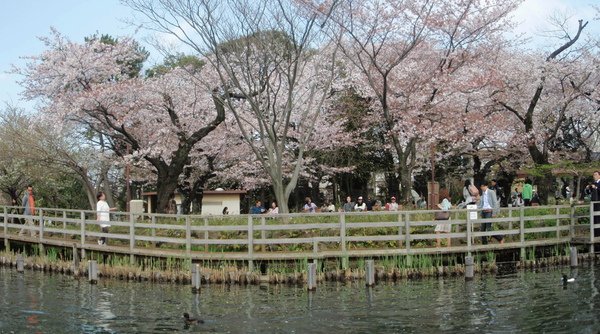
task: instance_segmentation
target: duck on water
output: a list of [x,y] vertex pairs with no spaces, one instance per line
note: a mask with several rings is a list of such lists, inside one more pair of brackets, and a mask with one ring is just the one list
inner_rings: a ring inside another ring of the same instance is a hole
[[203,323],[205,322],[201,319],[190,318],[190,317],[189,313],[185,312],[183,315],[184,321],[186,325],[204,324]]

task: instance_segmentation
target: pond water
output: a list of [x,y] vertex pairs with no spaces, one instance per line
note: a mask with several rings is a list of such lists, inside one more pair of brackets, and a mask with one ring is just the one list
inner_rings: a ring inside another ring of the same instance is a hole
[[[239,333],[420,333],[446,332],[467,333],[597,333],[600,329],[600,265],[571,270],[567,268],[552,269],[544,272],[519,272],[511,275],[478,277],[468,283],[462,278],[407,280],[394,283],[383,283],[369,289],[364,286],[364,282],[320,284],[316,292],[308,293],[304,288],[278,285],[244,286],[213,285],[204,287],[200,295],[191,294],[190,286],[144,283],[130,283],[103,279],[95,286],[68,276],[27,271],[19,274],[14,269],[0,268],[0,333],[161,333],[184,332]],[[181,318],[184,312],[203,319],[205,324],[186,326]],[[561,282],[562,272],[576,280],[564,286]]]

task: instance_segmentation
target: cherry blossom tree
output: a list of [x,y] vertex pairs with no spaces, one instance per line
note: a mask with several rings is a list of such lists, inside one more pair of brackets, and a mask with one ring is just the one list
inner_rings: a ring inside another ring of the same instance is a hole
[[[305,165],[304,157],[308,146],[314,140],[315,124],[325,111],[324,102],[330,94],[331,84],[336,75],[336,44],[323,32],[330,27],[320,13],[311,11],[293,1],[279,0],[257,1],[225,1],[203,0],[193,2],[180,0],[173,1],[159,0],[126,0],[121,1],[143,15],[146,27],[173,36],[205,58],[218,74],[227,109],[234,116],[244,141],[250,147],[256,161],[270,180],[274,194],[280,206],[280,212],[288,212],[288,200]],[[328,6],[327,11],[331,11],[334,6]]]
[[135,41],[126,38],[114,43],[106,43],[99,39],[91,39],[83,43],[73,43],[55,31],[50,38],[43,39],[48,49],[40,56],[31,58],[25,68],[15,70],[24,76],[25,95],[30,98],[39,98],[42,102],[41,112],[55,118],[57,126],[74,123],[92,130],[105,138],[114,152],[132,162],[144,160],[154,168],[158,198],[158,211],[166,210],[169,197],[176,188],[181,174],[189,161],[190,151],[224,120],[224,106],[219,87],[218,77],[211,67],[207,66],[196,72],[178,68],[158,76],[143,78],[132,75],[143,57]]
[[475,94],[480,87],[488,84],[483,73],[477,70],[476,63],[493,52],[498,46],[503,45],[502,32],[510,26],[507,16],[521,1],[396,1],[375,0],[371,1],[343,1],[340,9],[332,14],[332,19],[344,30],[340,45],[350,69],[348,81],[359,93],[373,101],[373,109],[379,113],[381,125],[386,132],[387,146],[393,153],[403,197],[407,198],[411,185],[411,172],[422,164],[425,154],[442,140],[455,141],[463,129],[460,123],[463,118],[457,116],[466,109],[474,109]]
[[[583,40],[582,35],[588,23],[580,20],[576,29],[572,33],[564,25],[562,42],[544,55],[542,51],[524,52],[510,50],[504,53],[497,65],[497,71],[503,75],[490,95],[494,102],[504,109],[506,117],[511,117],[517,126],[514,145],[520,145],[525,148],[534,166],[541,166],[567,159],[584,162],[590,160],[593,144],[598,133],[598,110],[600,103],[598,83],[600,82],[600,57],[597,41],[591,40]],[[549,172],[538,180],[538,187],[541,199],[545,204],[554,180]]]

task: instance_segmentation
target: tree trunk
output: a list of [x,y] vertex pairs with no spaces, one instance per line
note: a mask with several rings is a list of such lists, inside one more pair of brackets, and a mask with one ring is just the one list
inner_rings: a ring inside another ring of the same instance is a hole
[[177,187],[179,175],[181,174],[181,169],[172,168],[165,168],[158,169],[157,182],[157,209],[156,207],[158,213],[166,213],[168,207],[170,196],[173,194]]
[[539,177],[535,178],[535,183],[533,183],[537,185],[537,192],[540,199],[540,205],[547,205],[548,201],[549,195],[554,193],[553,188],[554,178],[551,172],[549,172]]
[[[285,187],[282,180],[279,182],[274,182],[272,186],[273,191],[278,204],[279,212],[282,213],[289,213],[288,201],[289,197],[289,196],[285,197]],[[265,204],[265,208],[267,208],[266,203]]]

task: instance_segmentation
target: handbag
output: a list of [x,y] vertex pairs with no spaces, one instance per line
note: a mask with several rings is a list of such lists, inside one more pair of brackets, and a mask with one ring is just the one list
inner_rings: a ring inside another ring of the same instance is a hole
[[449,220],[450,216],[450,212],[446,211],[436,211],[435,214],[435,220]]

